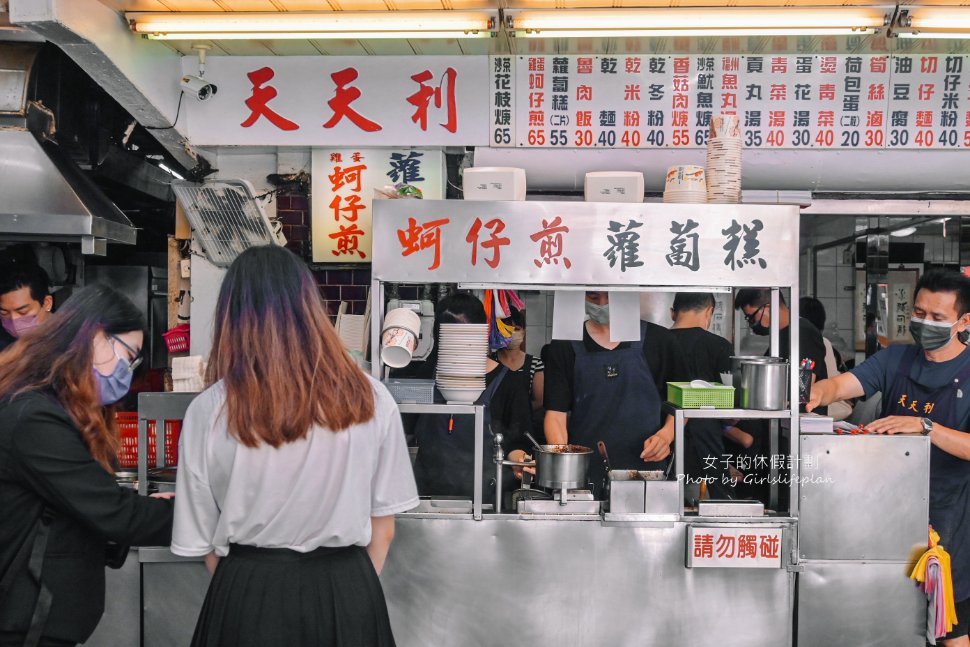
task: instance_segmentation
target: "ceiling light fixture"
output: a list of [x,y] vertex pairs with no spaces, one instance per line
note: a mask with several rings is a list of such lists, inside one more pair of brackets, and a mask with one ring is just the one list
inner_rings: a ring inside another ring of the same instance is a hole
[[164,40],[279,39],[367,39],[412,38],[433,39],[480,38],[493,36],[495,21],[492,15],[484,12],[443,11],[406,12],[207,12],[203,13],[185,12],[171,13],[129,12],[125,14],[133,32],[151,39]]
[[956,39],[970,39],[970,8],[964,7],[932,7],[924,6],[900,10],[890,30],[890,35],[902,38]]
[[885,7],[860,7],[806,7],[753,8],[741,7],[719,8],[680,8],[541,10],[507,11],[508,29],[515,36],[545,38],[577,37],[712,36],[829,35],[873,33],[887,26],[890,11]]

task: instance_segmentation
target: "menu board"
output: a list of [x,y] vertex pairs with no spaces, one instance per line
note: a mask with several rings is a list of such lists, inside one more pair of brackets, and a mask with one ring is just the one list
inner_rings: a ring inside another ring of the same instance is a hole
[[627,55],[617,56],[545,55],[492,57],[492,146],[587,148],[698,148],[706,146],[711,115],[739,114],[745,148],[970,148],[970,79],[963,73],[970,57],[961,55],[757,55],[724,54],[720,55]]

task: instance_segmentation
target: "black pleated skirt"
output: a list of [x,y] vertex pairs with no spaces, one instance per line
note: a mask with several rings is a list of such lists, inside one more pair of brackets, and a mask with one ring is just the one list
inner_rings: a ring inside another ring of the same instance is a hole
[[321,548],[308,553],[300,553],[286,549],[267,549],[248,546],[232,545],[228,556],[220,561],[209,588],[191,643],[193,647],[395,647],[382,588],[365,549],[358,546],[339,548]]

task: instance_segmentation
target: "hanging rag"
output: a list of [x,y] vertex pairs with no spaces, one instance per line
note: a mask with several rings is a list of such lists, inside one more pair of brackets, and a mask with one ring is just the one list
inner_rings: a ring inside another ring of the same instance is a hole
[[928,550],[920,557],[910,576],[927,596],[930,606],[927,612],[934,617],[931,622],[928,616],[927,637],[931,644],[935,644],[935,638],[946,636],[958,622],[953,594],[951,563],[951,557],[939,543],[939,534],[930,527],[929,532]]

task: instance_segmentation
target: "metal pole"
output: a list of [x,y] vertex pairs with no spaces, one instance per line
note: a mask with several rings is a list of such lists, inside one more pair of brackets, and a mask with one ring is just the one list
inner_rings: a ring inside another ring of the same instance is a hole
[[384,286],[383,282],[377,279],[373,279],[371,283],[372,314],[371,329],[371,374],[376,379],[381,380],[383,376],[382,365],[380,357],[381,343],[381,330],[385,313]]
[[148,462],[148,435],[147,431],[148,427],[147,420],[139,415],[138,422],[138,465],[137,469],[138,475],[138,490],[140,495],[147,495],[148,491],[147,466]]
[[684,494],[685,486],[684,479],[685,475],[684,468],[684,446],[685,420],[684,411],[680,409],[675,409],[674,413],[675,421],[675,468],[678,481],[679,503],[679,511],[682,518],[684,511]]
[[474,457],[475,455],[473,494],[473,518],[476,520],[482,520],[482,506],[483,488],[482,486],[484,450],[484,407],[478,404],[475,408],[475,442]]
[[494,459],[496,466],[496,474],[495,499],[494,508],[495,514],[501,514],[502,498],[503,470],[504,451],[502,447],[503,435],[499,433],[494,433],[493,438]]
[[[778,486],[777,482],[778,474],[777,464],[774,458],[778,455],[779,447],[779,426],[777,420],[770,420],[768,429],[769,441],[769,459],[770,473],[769,496],[769,507],[777,510],[778,494]],[[770,355],[777,358],[780,353],[780,305],[781,301],[779,288],[773,286],[770,297]],[[790,340],[794,339],[794,332],[792,326],[794,322],[789,323]],[[790,375],[792,361],[789,357]]]
[[[796,293],[797,285],[793,285],[790,308],[790,383],[789,387],[791,416],[789,426],[789,457],[799,457],[799,413],[800,409],[799,396],[799,364],[801,359],[800,336],[800,316],[799,299]],[[797,516],[799,488],[798,484],[799,460],[793,460],[789,458],[787,462],[789,467],[789,516]]]

